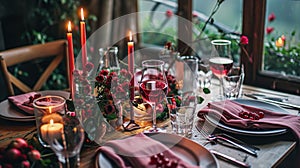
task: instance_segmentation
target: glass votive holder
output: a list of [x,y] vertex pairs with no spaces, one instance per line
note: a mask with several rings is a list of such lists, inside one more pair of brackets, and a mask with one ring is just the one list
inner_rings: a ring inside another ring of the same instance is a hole
[[66,102],[65,98],[58,96],[44,96],[34,100],[33,104],[34,108],[34,112],[36,121],[37,133],[40,144],[45,147],[50,147],[48,143],[52,141],[55,139],[59,138],[62,134],[64,128],[63,119],[63,115],[65,115],[65,104]]

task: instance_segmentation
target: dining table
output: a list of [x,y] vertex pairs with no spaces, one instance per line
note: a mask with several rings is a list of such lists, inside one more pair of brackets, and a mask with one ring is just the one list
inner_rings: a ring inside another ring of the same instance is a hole
[[[186,139],[200,145],[209,151],[218,152],[242,162],[249,164],[253,168],[284,167],[288,167],[295,162],[297,156],[298,148],[297,139],[293,138],[290,132],[286,131],[277,133],[276,132],[258,133],[258,134],[246,132],[241,132],[234,130],[226,130],[226,127],[219,126],[213,122],[208,122],[197,117],[195,117],[192,135]],[[0,148],[5,147],[15,138],[21,137],[27,139],[34,138],[36,131],[35,120],[25,121],[17,121],[9,120],[3,117],[0,117]],[[213,143],[207,139],[207,136],[211,134],[217,134],[220,133],[224,133],[248,144],[260,148],[257,151],[257,157],[233,147],[219,143]],[[296,102],[300,102],[300,96],[280,92],[247,85],[243,85],[241,98],[242,100],[257,101],[250,97],[244,96],[248,94],[259,94],[267,96],[283,97],[287,99],[286,104],[290,101]],[[99,156],[97,151],[101,145],[92,143],[83,145],[80,154],[80,167],[99,167]],[[204,102],[197,105],[197,110],[199,110],[205,106],[210,100],[211,95],[218,92],[218,82],[213,80],[212,85],[210,88],[211,94],[206,95],[199,90],[199,95],[204,97]],[[234,167],[240,167],[231,162],[216,156],[217,165],[221,168]],[[272,104],[274,106],[279,107],[291,114],[298,115],[300,109]],[[125,133],[129,136],[136,134],[144,130],[140,129]],[[5,109],[1,109],[0,114],[4,112]]]

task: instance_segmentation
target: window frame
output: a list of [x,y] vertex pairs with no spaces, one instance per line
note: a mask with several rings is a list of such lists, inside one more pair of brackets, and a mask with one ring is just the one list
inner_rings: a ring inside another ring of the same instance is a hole
[[245,67],[245,84],[251,85],[268,89],[274,90],[300,95],[300,80],[295,78],[289,78],[274,72],[262,71],[263,59],[264,41],[266,10],[267,0],[243,0],[243,13],[242,34],[247,36],[249,39],[249,43],[246,48],[249,54],[253,56],[253,63],[250,63],[245,54],[246,53],[241,53],[241,63],[243,63]]

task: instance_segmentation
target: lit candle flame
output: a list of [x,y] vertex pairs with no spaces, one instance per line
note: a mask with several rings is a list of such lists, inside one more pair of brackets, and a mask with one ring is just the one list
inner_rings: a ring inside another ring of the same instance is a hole
[[49,113],[52,113],[52,109],[53,108],[49,107]]
[[71,32],[72,30],[71,21],[69,21],[68,24],[68,32]]
[[82,7],[81,10],[81,20],[84,21],[84,12]]
[[129,33],[129,41],[132,41],[132,34],[130,30]]
[[50,126],[53,126],[54,122],[53,119],[50,119]]

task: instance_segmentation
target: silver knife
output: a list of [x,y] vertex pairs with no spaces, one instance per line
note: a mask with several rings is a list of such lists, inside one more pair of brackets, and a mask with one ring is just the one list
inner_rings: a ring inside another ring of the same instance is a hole
[[229,138],[226,138],[222,136],[215,135],[211,135],[209,138],[223,141],[228,143],[246,152],[255,156],[256,158],[257,156],[257,152],[255,150],[248,148],[233,141],[228,139]]
[[212,150],[209,151],[217,157],[217,158],[222,159],[226,161],[230,162],[236,165],[241,167],[250,168],[251,166],[247,163],[240,161],[232,157],[216,151]]
[[248,97],[253,98],[257,100],[265,101],[266,102],[275,104],[287,107],[296,109],[300,110],[300,106],[298,105],[288,103],[280,101],[273,100],[264,98],[259,96],[257,96],[250,94],[245,93],[244,95]]

